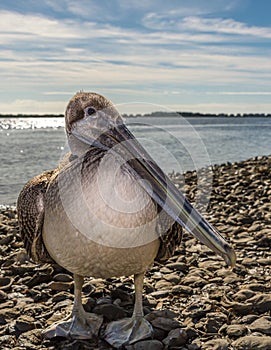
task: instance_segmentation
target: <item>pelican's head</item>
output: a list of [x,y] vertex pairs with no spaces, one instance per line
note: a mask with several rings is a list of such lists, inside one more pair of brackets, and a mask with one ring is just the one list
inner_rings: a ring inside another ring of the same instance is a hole
[[[90,141],[93,146],[97,145],[101,136],[107,134],[111,130],[115,129],[117,124],[123,124],[123,121],[119,113],[112,103],[112,102],[107,99],[103,96],[92,92],[79,92],[70,100],[66,109],[65,117],[66,131],[69,143],[72,153],[79,154],[86,149],[86,144],[89,149]],[[107,148],[110,148],[110,141],[108,145],[103,145]]]
[[106,150],[112,150],[128,163],[131,171],[137,179],[142,179],[146,181],[139,181],[142,186],[159,206],[163,208],[171,217],[212,250],[224,258],[228,265],[234,266],[236,259],[235,252],[215,228],[211,226],[191,204],[187,200],[160,168],[128,129],[125,124],[119,113],[112,103],[104,97],[95,93],[80,92],[75,95],[68,104],[65,116],[66,120],[66,130],[70,146],[72,153],[79,154],[86,151],[91,147],[97,147]]

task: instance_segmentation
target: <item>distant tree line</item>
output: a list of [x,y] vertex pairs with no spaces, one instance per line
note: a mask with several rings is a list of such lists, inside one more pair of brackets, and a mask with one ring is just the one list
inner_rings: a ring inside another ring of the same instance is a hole
[[[214,117],[218,118],[227,117],[246,118],[253,117],[267,117],[265,118],[271,117],[271,113],[247,113],[239,114],[241,113],[234,114],[218,113],[220,114],[210,113],[187,112],[169,112],[157,111],[159,112],[154,112],[147,114],[123,114],[123,117],[127,118],[132,117],[143,117],[141,116],[148,117],[176,117],[176,114],[181,116],[185,118],[196,117]],[[62,114],[45,114],[41,115],[37,114],[0,114],[0,118],[62,118],[65,116]]]
[[64,115],[62,114],[41,114],[43,115],[37,114],[0,114],[0,118],[57,118],[62,117],[63,119]]
[[[218,118],[227,117],[245,118],[252,117],[271,117],[271,114],[259,113],[249,113],[239,114],[241,113],[234,114],[218,113],[220,114],[210,113],[189,112],[152,112],[154,113],[145,114],[142,116],[149,117],[176,117],[176,114],[181,116],[185,118],[196,117],[214,117]],[[122,115],[125,117],[140,117],[143,115],[139,114],[134,115],[130,114],[131,115]]]

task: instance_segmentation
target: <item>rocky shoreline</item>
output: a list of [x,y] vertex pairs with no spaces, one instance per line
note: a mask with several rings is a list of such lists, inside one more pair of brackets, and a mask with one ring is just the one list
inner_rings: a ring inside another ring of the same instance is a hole
[[[254,158],[243,162],[227,164],[201,170],[200,187],[195,172],[188,172],[184,175],[170,174],[176,185],[184,189],[187,196],[192,202],[197,200],[199,194],[210,191],[210,180],[213,173],[212,188],[209,202],[200,201],[205,216],[233,245],[237,254],[237,265],[233,270],[226,268],[224,262],[192,237],[185,233],[182,244],[171,259],[164,265],[156,264],[146,273],[144,295],[144,310],[154,329],[154,339],[140,342],[125,348],[129,350],[147,349],[151,350],[168,349],[194,350],[201,349],[224,350],[228,349],[245,350],[271,350],[271,177],[271,156]],[[101,339],[86,341],[57,339],[49,341],[42,338],[41,330],[67,315],[71,310],[73,295],[73,284],[71,274],[57,266],[33,264],[26,255],[18,231],[18,226],[15,208],[3,207],[0,212],[0,346],[2,350],[14,349],[18,350],[31,349],[111,349],[109,345]],[[131,315],[133,304],[133,284],[130,276],[106,280],[87,278],[83,289],[85,310],[104,315],[104,322],[101,332],[108,321]]]

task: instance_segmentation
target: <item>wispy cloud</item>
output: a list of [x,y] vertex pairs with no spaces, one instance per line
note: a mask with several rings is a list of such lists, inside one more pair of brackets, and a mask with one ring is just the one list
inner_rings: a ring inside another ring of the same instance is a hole
[[19,6],[19,2],[14,2],[12,8],[7,6],[1,10],[0,3],[0,45],[1,49],[0,68],[1,79],[0,89],[4,91],[2,109],[31,108],[50,110],[54,104],[57,112],[71,92],[86,89],[104,92],[119,102],[130,99],[158,100],[173,105],[178,101],[178,105],[193,102],[204,109],[205,103],[215,108],[210,99],[215,99],[220,107],[227,101],[232,104],[231,99],[247,99],[251,96],[268,99],[271,88],[270,49],[268,45],[271,37],[271,27],[252,24],[232,18],[235,6],[240,6],[241,1],[233,1],[211,0],[206,3],[198,0],[183,1],[181,6],[179,0],[166,1],[158,0],[155,4],[149,0],[139,3],[135,1],[127,2],[120,0],[93,2],[85,0],[78,2],[67,0],[60,2],[45,0],[40,8],[34,1],[26,0],[23,6]]

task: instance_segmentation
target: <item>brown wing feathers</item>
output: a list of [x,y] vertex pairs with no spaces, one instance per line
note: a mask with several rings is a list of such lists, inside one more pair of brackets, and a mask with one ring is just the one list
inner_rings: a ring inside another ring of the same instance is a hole
[[42,231],[44,215],[44,195],[54,171],[46,171],[30,180],[23,188],[18,198],[17,204],[18,218],[20,233],[24,242],[25,248],[30,257],[36,262],[50,262],[50,263],[54,262],[49,255],[43,242],[42,237]]

